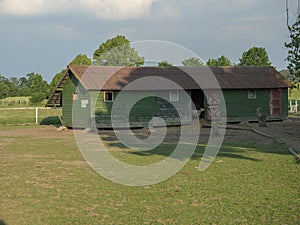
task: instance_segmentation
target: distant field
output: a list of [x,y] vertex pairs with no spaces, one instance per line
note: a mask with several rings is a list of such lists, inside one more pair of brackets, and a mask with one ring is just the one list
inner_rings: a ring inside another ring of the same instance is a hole
[[[9,98],[1,99],[0,100],[0,107],[4,108],[11,107],[30,107],[33,105],[30,102],[30,97],[7,97]],[[46,100],[43,101],[35,105],[36,106],[44,106],[46,104]]]
[[299,86],[299,90],[298,87],[292,89],[291,92],[293,94],[289,95],[289,99],[292,100],[300,100],[300,84],[299,82],[296,86],[298,85]]

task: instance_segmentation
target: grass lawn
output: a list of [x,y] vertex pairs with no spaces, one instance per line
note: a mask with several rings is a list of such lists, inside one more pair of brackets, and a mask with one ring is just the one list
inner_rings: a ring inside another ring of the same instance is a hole
[[25,107],[29,107],[36,106],[41,107],[45,106],[47,100],[44,100],[40,102],[33,105],[32,104],[30,101],[30,96],[26,97],[8,97],[4,99],[0,99],[0,108],[10,108]]
[[[20,124],[34,124],[36,119],[36,112],[35,108],[14,109],[1,109],[0,107],[0,124],[11,124],[15,125]],[[38,110],[38,117],[39,115],[38,121],[39,123],[43,121],[45,118],[49,117],[53,117],[57,116],[57,112],[55,109],[49,109],[43,108]],[[61,110],[59,110],[58,112],[61,116]]]
[[[193,157],[185,167],[173,177],[161,183],[152,186],[140,187],[132,187],[116,184],[101,177],[89,167],[83,159],[74,141],[73,135],[68,131],[59,133],[55,136],[31,135],[25,134],[34,128],[29,126],[18,132],[23,135],[5,135],[9,128],[0,126],[0,130],[7,129],[0,136],[0,218],[8,224],[183,224],[300,224],[299,178],[300,180],[299,165],[285,147],[274,142],[270,146],[258,143],[252,146],[241,143],[226,143],[211,166],[203,172],[199,172],[198,167],[200,159],[204,149],[203,145],[199,145]],[[165,145],[146,155],[132,154],[126,149],[113,150],[113,155],[123,161],[135,164],[148,164],[162,159],[172,151],[172,145]],[[13,126],[8,132],[15,131]]]
[[[289,96],[289,99],[292,100],[300,100],[300,90],[298,88],[294,88],[293,87],[291,96]],[[296,84],[300,86],[300,83]]]

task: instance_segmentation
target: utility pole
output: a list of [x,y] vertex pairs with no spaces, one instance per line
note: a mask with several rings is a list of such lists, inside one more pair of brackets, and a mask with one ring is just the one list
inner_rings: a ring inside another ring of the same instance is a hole
[[[289,25],[289,10],[288,6],[289,8],[288,4],[288,0],[286,0],[286,8],[287,22],[286,20],[287,24],[287,27],[290,28]],[[299,1],[298,0],[298,2],[299,2]]]

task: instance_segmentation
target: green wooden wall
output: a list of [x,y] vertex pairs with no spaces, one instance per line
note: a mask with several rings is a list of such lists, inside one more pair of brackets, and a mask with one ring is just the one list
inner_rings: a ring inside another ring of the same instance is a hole
[[278,120],[285,119],[288,115],[288,98],[287,100],[288,94],[287,89],[283,89],[282,96],[282,116],[278,117],[270,117],[269,101],[270,89],[260,89],[256,91],[256,99],[248,99],[248,90],[224,90],[223,93],[225,101],[227,113],[227,122],[250,121],[257,121],[257,114],[256,110],[259,106],[263,114],[268,116],[268,120]]
[[[122,96],[126,99],[119,106],[120,115],[113,115],[117,121],[119,120],[120,127],[124,126],[124,117],[123,112],[129,108],[129,103],[131,103],[132,99],[140,98],[140,100],[132,107],[130,111],[129,118],[130,126],[134,127],[141,127],[148,126],[149,121],[154,117],[160,117],[164,119],[168,125],[180,125],[180,119],[178,114],[176,110],[172,104],[178,107],[181,111],[183,115],[183,119],[186,123],[191,121],[191,104],[189,98],[183,98],[182,93],[179,93],[179,101],[170,103],[162,98],[170,99],[170,92],[168,91],[155,92],[150,91],[146,92],[130,91],[122,91]],[[92,115],[94,115],[96,123],[98,127],[111,127],[111,111],[113,102],[104,102],[104,92],[91,92],[91,102],[95,102],[95,104],[91,109]],[[114,98],[116,98],[119,92],[114,92]],[[142,98],[144,96],[148,96],[150,97]]]
[[[124,113],[125,109],[130,111],[129,120],[131,126],[143,126],[151,120],[153,116],[157,111],[157,106],[155,103],[155,97],[150,97],[144,98],[137,102],[131,110],[130,110],[129,106],[132,100],[132,99],[141,97],[145,95],[152,96],[154,92],[128,92],[122,91],[122,97],[126,100],[120,103],[116,110],[121,113],[113,115],[115,120],[119,121],[120,127],[125,126],[124,123],[125,120],[123,111]],[[91,109],[92,113],[95,117],[95,121],[98,127],[111,127],[111,116],[112,106],[114,102],[104,102],[104,91],[99,92],[91,92],[91,101],[95,102],[95,106]],[[119,93],[116,90],[113,94],[115,100]]]
[[[123,91],[126,101],[119,105],[121,114],[113,116],[120,121],[120,128],[124,120],[123,111],[128,108],[130,103],[134,97],[149,96],[153,96],[144,98],[136,103],[130,112],[129,120],[131,126],[143,127],[148,125],[149,121],[154,117],[162,117],[168,125],[177,125],[190,123],[192,118],[191,113],[191,107],[190,90],[187,96],[183,95],[179,90],[179,100],[175,101],[171,104],[162,98],[170,99],[170,91],[151,92]],[[113,102],[104,102],[104,91],[85,91],[83,87],[79,84],[77,79],[71,74],[70,78],[65,85],[62,94],[62,106],[63,120],[65,125],[71,127],[89,127],[94,120],[98,127],[111,127],[111,111]],[[269,103],[269,99],[270,89],[256,90],[256,99],[248,99],[248,90],[225,90],[223,91],[227,112],[227,122],[252,121],[257,121],[257,114],[256,109],[260,106],[262,114],[270,116]],[[278,120],[287,118],[288,114],[288,89],[282,89],[282,116],[272,118],[268,116],[269,120]],[[183,117],[179,119],[179,115],[174,106],[178,107]],[[73,92],[77,92],[78,96],[78,100],[73,100]],[[119,92],[114,92],[114,99],[116,98]],[[72,117],[75,117],[74,122]]]
[[283,89],[282,92],[282,115],[283,119],[287,119],[288,115],[288,89],[286,88],[287,89]]
[[[79,84],[78,85],[78,80],[72,75],[70,75],[70,78],[65,85],[63,89],[62,96],[62,118],[65,126],[70,127],[74,127],[83,128],[90,127],[90,99],[89,92],[85,91],[83,87]],[[73,100],[73,93],[76,92],[78,97],[78,99],[77,100]],[[74,116],[74,121],[73,119]]]

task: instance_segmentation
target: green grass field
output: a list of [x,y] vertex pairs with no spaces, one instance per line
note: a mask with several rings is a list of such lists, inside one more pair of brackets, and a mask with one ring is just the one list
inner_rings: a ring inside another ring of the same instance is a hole
[[30,101],[30,97],[8,97],[4,99],[0,99],[0,108],[10,108],[25,107],[29,107],[36,106],[41,107],[45,106],[46,102],[46,100],[44,100],[39,103],[33,105]]
[[[292,89],[292,93],[293,94],[289,95],[289,100],[300,100],[300,89],[296,88],[294,88]],[[300,86],[300,83],[296,84]]]
[[[0,124],[4,124],[8,125],[10,124],[14,125],[25,124],[34,124],[36,121],[36,109],[34,108],[25,107],[24,109],[9,109],[11,108],[6,109],[0,108]],[[58,110],[58,112],[54,109],[50,109],[42,108],[38,110],[38,122],[40,123],[48,117],[57,117],[57,115],[61,115],[61,109]]]
[[[223,148],[211,166],[205,172],[198,172],[198,166],[203,150],[203,145],[199,145],[191,161],[177,174],[164,182],[152,186],[140,187],[130,187],[117,184],[105,179],[92,170],[83,159],[75,143],[73,135],[70,131],[52,133],[47,130],[50,128],[25,127],[17,131],[15,127],[0,127],[0,194],[1,198],[0,207],[0,220],[8,224],[139,224],[300,224],[299,178],[300,180],[299,165],[284,146],[274,143],[268,146],[258,142],[253,146],[240,143],[227,143]],[[118,159],[133,164],[148,164],[165,158],[172,150],[172,145],[164,145],[157,151],[150,152],[147,156],[139,154],[133,154],[126,149],[116,149],[111,153]]]

